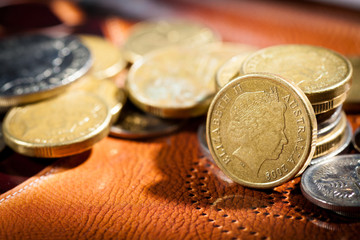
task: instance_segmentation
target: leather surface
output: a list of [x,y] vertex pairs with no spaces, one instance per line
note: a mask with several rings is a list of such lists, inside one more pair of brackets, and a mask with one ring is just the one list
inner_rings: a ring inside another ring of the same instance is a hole
[[[242,187],[225,177],[216,166],[202,155],[197,139],[196,130],[202,119],[198,118],[191,121],[181,130],[168,136],[140,141],[125,140],[108,137],[98,143],[89,152],[59,160],[17,186],[0,195],[0,239],[357,239],[360,233],[360,221],[356,219],[346,218],[318,207],[306,200],[301,193],[299,185],[300,177],[271,190],[261,191]],[[276,2],[245,2],[227,1],[227,5],[215,5],[212,0],[210,5],[200,5],[186,1],[175,1],[166,4],[176,15],[203,21],[220,32],[224,39],[257,45],[261,47],[274,44],[291,42],[315,44],[331,48],[345,54],[360,54],[360,15],[351,10],[337,9],[317,4]],[[121,43],[131,24],[123,19],[112,17],[104,20],[102,25],[104,34],[112,41]],[[360,125],[360,115],[354,114],[348,117],[354,129]],[[26,158],[15,154],[11,154],[4,161]],[[7,175],[16,176],[14,172],[8,170]]]

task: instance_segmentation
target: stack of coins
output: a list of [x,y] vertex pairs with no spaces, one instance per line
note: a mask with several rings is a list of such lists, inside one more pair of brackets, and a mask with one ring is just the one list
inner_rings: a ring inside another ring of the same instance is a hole
[[240,71],[242,75],[254,72],[269,72],[283,76],[286,79],[293,82],[302,89],[310,101],[316,115],[318,127],[316,150],[311,164],[315,164],[325,159],[338,154],[345,150],[351,141],[352,130],[350,124],[347,120],[345,114],[342,110],[342,105],[348,95],[351,86],[352,70],[352,66],[349,60],[343,56],[331,50],[320,47],[305,45],[280,45],[263,49],[256,52],[247,58],[243,64]]
[[[24,35],[3,39],[0,43],[0,85],[0,104],[3,110],[9,110],[3,120],[3,135],[5,143],[15,151],[28,156],[51,158],[68,156],[86,151],[103,138],[108,135],[111,123],[115,122],[126,99],[125,92],[120,90],[115,83],[107,78],[112,76],[123,69],[126,63],[119,49],[100,37],[90,36],[68,36],[61,38],[50,37],[45,35]],[[106,57],[102,54],[106,53]]]
[[[255,97],[248,97],[252,94],[269,91],[260,87],[256,88],[256,84],[268,78],[273,79],[277,75],[294,86],[300,88],[299,92],[304,92],[313,111],[309,111],[307,115],[297,119],[298,126],[291,127],[298,130],[297,143],[312,140],[306,144],[316,146],[314,152],[306,155],[307,159],[293,176],[300,176],[310,163],[315,164],[345,151],[351,140],[352,130],[341,107],[351,88],[352,66],[347,58],[331,50],[319,47],[306,45],[279,45],[256,51],[246,57],[238,55],[232,58],[219,68],[216,75],[216,84],[218,92],[210,107],[207,120],[206,132],[209,149],[203,147],[205,156],[210,151],[213,159],[220,168],[233,180],[243,185],[258,188],[265,188],[274,186],[282,182],[289,174],[289,169],[294,169],[278,160],[288,152],[298,152],[299,145],[292,149],[293,140],[288,137],[277,139],[274,131],[274,140],[281,148],[280,154],[276,157],[268,153],[268,158],[258,158],[256,152],[246,158],[246,153],[253,152],[248,147],[252,145],[252,141],[266,141],[266,131],[255,133],[265,125],[260,118],[272,118],[262,109],[264,116],[256,116],[255,128],[247,123],[253,121],[251,115],[256,115],[258,110],[254,108],[260,101],[265,106],[269,100],[264,99],[255,101]],[[288,104],[288,110],[298,117],[302,115],[305,111],[297,109],[300,101],[289,100],[289,96],[278,97],[279,101]],[[251,174],[251,166],[258,159],[265,159],[255,168],[256,174]],[[284,123],[284,136],[291,136],[290,124]],[[299,134],[309,130],[316,131],[306,137],[299,137]],[[254,74],[251,87],[246,85],[250,74]],[[265,151],[271,144],[272,139],[267,139],[268,147],[264,145],[264,149],[258,149],[259,152]],[[199,141],[203,141],[203,125],[199,130]],[[315,118],[317,127],[305,122]],[[227,125],[233,125],[231,131],[226,132]],[[272,161],[272,166],[266,166],[266,161]],[[251,129],[252,133],[239,129]],[[270,77],[265,74],[277,74]],[[293,162],[300,163],[301,158]],[[292,154],[288,159],[294,160]],[[271,131],[271,125],[267,130]],[[243,84],[247,89],[243,89]],[[244,110],[248,108],[252,111]],[[303,150],[304,146],[299,147]]]

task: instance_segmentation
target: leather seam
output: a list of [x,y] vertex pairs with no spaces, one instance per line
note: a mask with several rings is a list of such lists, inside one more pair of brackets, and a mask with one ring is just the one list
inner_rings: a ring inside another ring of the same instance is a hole
[[34,186],[38,183],[39,183],[48,177],[50,177],[48,176],[56,170],[53,168],[47,172],[36,179],[18,190],[11,194],[6,196],[1,199],[0,200],[0,205],[5,202],[17,195]]

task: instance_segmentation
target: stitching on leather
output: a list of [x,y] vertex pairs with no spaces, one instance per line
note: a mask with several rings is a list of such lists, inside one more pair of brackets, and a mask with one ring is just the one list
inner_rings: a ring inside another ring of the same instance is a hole
[[13,197],[19,194],[27,189],[28,189],[45,179],[52,173],[56,170],[53,168],[47,172],[43,175],[42,175],[38,178],[31,182],[27,185],[15,192],[0,199],[0,204],[7,201],[8,200]]
[[[208,181],[208,176],[203,177],[201,176],[196,176],[197,173],[202,174],[208,174],[208,170],[199,171],[196,167],[196,165],[200,165],[200,162],[194,162],[195,167],[188,169],[195,174],[190,175],[186,175],[190,180],[185,182],[190,186],[186,189],[190,192],[189,196],[194,200],[190,201],[194,204],[199,202],[198,196],[194,193],[198,190],[203,193],[210,194],[207,188],[207,184],[201,181]],[[199,215],[208,218],[208,222],[212,223],[214,227],[219,228],[225,228],[224,226],[219,224],[213,219],[208,215],[203,209]],[[250,231],[247,227],[240,226],[236,228],[241,231],[247,232],[251,235],[259,237],[260,233],[255,231]],[[199,160],[202,159],[206,160],[205,167],[209,168],[213,167],[213,163],[204,156],[202,155],[198,156]],[[221,217],[229,219],[231,224],[239,224],[238,220],[233,218],[224,212],[224,213]],[[234,235],[237,233],[227,229],[222,229],[220,233],[229,234],[233,233]],[[269,236],[261,236],[261,240],[269,239]],[[196,178],[200,180],[200,184],[195,184],[194,181]],[[216,211],[220,212],[225,210],[217,207]],[[207,196],[203,197],[210,200],[213,197]],[[267,212],[262,214],[267,216],[271,214]],[[237,237],[232,237],[233,240],[240,239]],[[198,210],[201,210],[200,206],[195,208]],[[266,208],[269,206],[263,206],[260,208]],[[274,204],[273,202],[269,202],[270,205]],[[271,197],[270,201],[275,198]],[[214,205],[214,202],[209,204]],[[254,210],[256,209],[258,208],[254,208]]]

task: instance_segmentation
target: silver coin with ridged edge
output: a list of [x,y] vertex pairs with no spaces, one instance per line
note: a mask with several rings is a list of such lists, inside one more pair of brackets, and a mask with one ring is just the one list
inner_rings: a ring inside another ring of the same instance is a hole
[[24,35],[3,39],[0,43],[0,106],[4,107],[33,102],[54,96],[64,91],[66,87],[87,72],[91,65],[91,56],[89,50],[81,43],[79,39],[71,36],[60,38],[55,38],[43,35]]
[[344,155],[335,157],[309,167],[303,174],[301,180],[301,189],[304,196],[313,203],[323,208],[335,211],[340,212],[344,215],[355,216],[359,214],[360,206],[360,155],[356,154],[351,155]]

